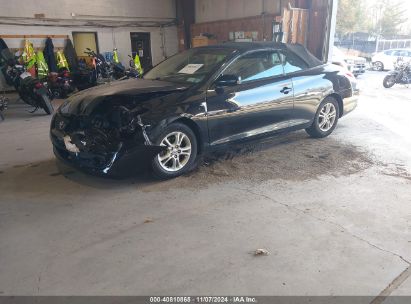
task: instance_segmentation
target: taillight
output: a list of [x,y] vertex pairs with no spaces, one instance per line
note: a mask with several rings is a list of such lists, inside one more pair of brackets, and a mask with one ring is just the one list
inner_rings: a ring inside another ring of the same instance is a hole
[[63,73],[63,77],[68,78],[70,77],[70,73],[68,71],[64,71]]
[[40,82],[38,82],[33,86],[37,89],[39,89],[43,87],[44,85]]
[[346,72],[346,76],[350,78],[354,78],[355,80],[355,78],[354,74],[350,72]]

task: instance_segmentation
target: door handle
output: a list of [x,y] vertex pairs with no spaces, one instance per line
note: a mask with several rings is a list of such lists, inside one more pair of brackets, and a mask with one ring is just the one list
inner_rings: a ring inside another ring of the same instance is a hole
[[288,95],[292,90],[292,88],[286,87],[284,87],[280,92],[286,95]]

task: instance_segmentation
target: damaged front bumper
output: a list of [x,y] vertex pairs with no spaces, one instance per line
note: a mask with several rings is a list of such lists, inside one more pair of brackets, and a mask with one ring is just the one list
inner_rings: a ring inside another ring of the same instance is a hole
[[71,135],[64,132],[53,127],[50,132],[50,136],[53,146],[54,153],[58,159],[70,166],[85,172],[93,174],[120,177],[136,173],[151,163],[152,159],[158,154],[164,150],[164,147],[148,144],[142,131],[140,140],[119,141],[115,148],[102,151],[87,151],[72,141]]

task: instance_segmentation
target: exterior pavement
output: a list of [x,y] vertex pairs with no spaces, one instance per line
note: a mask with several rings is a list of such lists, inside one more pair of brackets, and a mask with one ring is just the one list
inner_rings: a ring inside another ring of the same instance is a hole
[[[352,114],[343,119],[333,136],[319,141],[309,139],[303,131],[243,147],[234,147],[232,151],[206,159],[200,168],[188,176],[165,182],[158,182],[144,174],[131,179],[116,181],[87,176],[55,162],[48,136],[49,117],[27,113],[25,105],[13,103],[6,113],[6,121],[0,125],[0,295],[229,295],[342,295],[346,296],[411,295],[411,139],[410,135],[411,89],[397,86],[389,90],[382,88],[384,73],[369,72],[359,78],[363,91],[359,108]],[[254,256],[253,252],[260,248],[268,250],[269,256]]]

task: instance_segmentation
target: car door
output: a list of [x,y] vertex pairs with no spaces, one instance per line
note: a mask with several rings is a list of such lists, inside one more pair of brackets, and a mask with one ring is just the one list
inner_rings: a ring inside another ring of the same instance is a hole
[[291,79],[284,75],[283,65],[278,52],[274,50],[261,50],[248,53],[239,57],[226,68],[221,75],[232,75],[242,80],[237,85],[221,87],[214,85],[207,91],[207,102],[208,122],[210,145],[216,145],[226,143],[287,128],[293,109],[293,91]]

